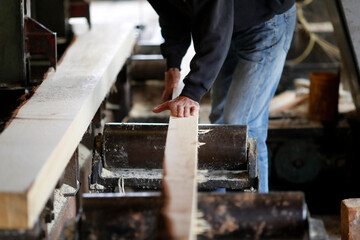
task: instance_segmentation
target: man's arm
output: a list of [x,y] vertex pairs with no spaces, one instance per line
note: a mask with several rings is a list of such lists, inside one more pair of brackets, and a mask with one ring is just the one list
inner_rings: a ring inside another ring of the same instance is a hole
[[[159,22],[162,35],[165,41],[161,46],[161,53],[167,61],[167,70],[165,74],[165,89],[162,96],[162,100],[165,101],[171,100],[173,90],[177,87],[180,80],[180,68],[181,62],[191,42],[191,20],[189,15],[185,12],[181,11],[167,0],[149,0],[149,2],[158,14],[159,16]],[[164,108],[156,108],[156,110]],[[173,115],[177,116],[174,112]]]
[[192,28],[192,33],[195,51],[196,53],[190,64],[191,71],[184,79],[185,86],[180,96],[185,96],[190,98],[195,101],[199,102],[203,96],[211,87],[220,70],[229,50],[234,24],[234,10],[233,1],[215,0],[193,0],[194,10],[194,17]]
[[[224,61],[229,49],[233,28],[233,1],[215,0],[194,0],[187,3],[192,10],[191,30],[193,38],[195,51],[196,53],[190,64],[191,71],[186,77],[184,81],[185,85],[180,97],[168,103],[164,103],[161,107],[156,108],[152,111],[157,112],[168,109],[172,111],[172,115],[181,117],[186,116],[189,108],[191,116],[194,109],[198,111],[198,103],[205,93],[209,90],[215,79]],[[173,42],[173,36],[182,32],[184,28],[179,27],[179,30],[171,31],[166,30],[170,25],[174,26],[174,20],[164,23],[161,19],[168,20],[161,17],[161,13],[159,12],[160,17],[160,22],[165,43],[162,47],[163,53],[164,57],[169,57],[168,61],[172,64],[173,57],[180,53],[170,46],[177,46]],[[167,0],[162,0],[158,5],[166,5]],[[189,19],[185,14],[183,19]],[[156,2],[156,0],[149,0],[150,2]],[[184,20],[184,23],[188,23],[188,20]],[[165,45],[165,53],[163,49]],[[169,42],[167,38],[171,39]],[[181,59],[178,63],[180,65]],[[176,11],[180,12],[177,8]],[[171,53],[173,51],[176,53]]]
[[185,13],[172,4],[167,0],[148,0],[159,16],[159,23],[161,28],[161,32],[164,39],[165,40],[163,44],[161,44],[161,52],[164,57],[167,61],[167,70],[171,68],[175,68],[180,69],[181,61],[191,43],[191,20],[189,16]]

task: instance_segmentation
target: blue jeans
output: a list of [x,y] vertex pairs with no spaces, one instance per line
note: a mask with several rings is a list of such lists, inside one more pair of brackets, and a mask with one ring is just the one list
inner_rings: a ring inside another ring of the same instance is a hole
[[287,53],[290,46],[294,30],[296,19],[296,5],[283,14],[277,15],[268,21],[235,34],[234,34],[227,57],[217,78],[215,81],[211,91],[212,95],[212,110],[210,116],[210,121],[215,124],[235,124],[248,125],[248,137],[254,137],[258,139],[260,179],[260,192],[268,192],[268,155],[266,143],[268,124],[269,105],[278,85],[283,69]]

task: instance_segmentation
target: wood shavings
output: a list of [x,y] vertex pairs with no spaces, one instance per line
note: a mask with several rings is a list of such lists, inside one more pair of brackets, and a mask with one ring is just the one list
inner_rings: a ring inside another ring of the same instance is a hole
[[106,168],[102,168],[101,175],[102,178],[112,178],[116,177],[116,173],[115,175],[112,171],[107,170]]
[[104,190],[106,188],[104,186],[96,183],[97,184],[92,184],[90,185],[90,189],[100,190]]
[[198,146],[199,149],[201,146],[202,146],[206,144],[207,143],[201,142],[197,142]]
[[212,131],[214,129],[200,129],[202,130],[198,130],[198,133],[199,135],[206,134]]
[[198,184],[203,183],[207,181],[205,175],[201,174],[202,175],[197,175],[196,178]]
[[204,233],[212,229],[210,225],[208,223],[204,218],[204,213],[200,211],[197,211],[197,216],[195,230],[196,234],[199,235]]

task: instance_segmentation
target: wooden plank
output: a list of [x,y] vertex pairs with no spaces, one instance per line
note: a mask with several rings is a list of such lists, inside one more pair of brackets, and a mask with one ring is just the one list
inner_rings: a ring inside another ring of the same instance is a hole
[[163,212],[169,224],[169,232],[173,239],[194,239],[194,227],[196,219],[197,189],[196,175],[197,165],[197,158],[198,116],[193,116],[186,118],[171,117],[170,118],[165,150],[164,163],[164,171],[163,184],[166,202]]
[[14,229],[23,228],[27,229],[32,227],[78,144],[97,110],[116,78],[117,74],[130,54],[134,44],[134,24],[114,23],[109,22],[98,24],[94,22],[91,30],[79,36],[67,52],[56,72],[49,72],[45,80],[37,90],[32,98],[21,108],[16,117],[0,136],[0,193],[0,229]]
[[344,240],[359,240],[360,238],[360,199],[347,199],[342,201],[341,206],[341,239]]
[[[195,228],[196,224],[197,202],[197,183],[196,179],[198,156],[198,115],[182,118],[170,116],[165,149],[163,171],[163,191],[166,202],[162,212],[166,220],[167,231],[171,239],[196,239],[196,232]],[[182,62],[182,79],[186,76],[190,69],[189,64],[194,54],[193,45],[189,49]],[[172,94],[174,99],[180,94],[184,84],[182,80]]]

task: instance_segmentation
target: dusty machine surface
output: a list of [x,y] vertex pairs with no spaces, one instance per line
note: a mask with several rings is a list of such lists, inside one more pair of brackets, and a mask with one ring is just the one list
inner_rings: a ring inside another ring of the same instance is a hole
[[[303,194],[299,192],[262,194],[256,193],[258,188],[257,143],[255,139],[247,138],[247,126],[217,125],[199,125],[199,161],[197,178],[198,184],[198,239],[326,239],[327,235],[321,221],[310,219]],[[162,231],[166,231],[165,222],[161,219],[160,210],[166,200],[161,194],[162,164],[167,124],[121,123],[109,123],[104,126],[104,134],[96,138],[92,169],[90,180],[90,189],[92,193],[83,195],[83,211],[81,219],[81,236],[85,239],[91,238],[104,239],[111,237],[129,239],[139,238],[146,239],[159,239]]]
[[[137,190],[142,190],[146,189],[153,190],[161,189],[162,169],[167,128],[167,124],[151,124],[111,123],[104,126],[104,134],[96,138],[96,146],[101,146],[101,148],[95,149],[91,179],[91,190],[96,190],[101,188],[105,191],[113,190],[118,187],[119,178],[124,182],[125,186]],[[199,125],[199,147],[198,178],[200,190],[213,190],[218,188],[239,189],[243,189],[251,191],[258,189],[257,148],[257,144],[256,139],[247,139],[247,126],[213,125]]]

